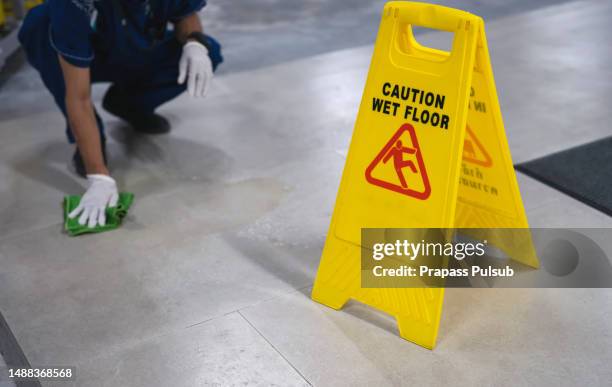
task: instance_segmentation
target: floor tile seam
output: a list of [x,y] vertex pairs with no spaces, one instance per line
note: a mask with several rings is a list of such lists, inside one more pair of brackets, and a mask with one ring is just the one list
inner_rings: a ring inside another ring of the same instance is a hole
[[312,384],[300,370],[270,341],[254,324],[239,311],[236,312],[247,323],[269,346],[289,365],[310,387]]

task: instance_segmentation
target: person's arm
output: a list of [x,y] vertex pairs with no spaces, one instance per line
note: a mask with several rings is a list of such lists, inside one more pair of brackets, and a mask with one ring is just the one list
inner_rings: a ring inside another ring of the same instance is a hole
[[77,67],[67,62],[62,56],[58,55],[64,78],[66,92],[65,101],[68,119],[86,168],[89,187],[81,199],[78,206],[69,215],[70,219],[78,216],[80,225],[87,224],[91,229],[97,225],[104,226],[106,222],[106,208],[116,206],[118,199],[118,193],[116,183],[105,166],[102,153],[100,136],[91,99],[90,84],[90,70],[86,67]]
[[90,84],[90,69],[75,66],[65,61],[61,55],[58,55],[64,78],[66,92],[65,99],[68,120],[73,133],[76,139],[77,145],[83,159],[87,174],[94,174],[109,175],[109,172],[104,163],[102,152],[101,141],[92,103],[91,99]]
[[[177,40],[183,44],[183,50],[179,65],[179,74],[177,82],[182,85],[187,80],[187,89],[189,94],[194,97],[204,97],[207,93],[213,77],[213,70],[208,49],[205,44],[205,38],[202,34],[202,26],[198,14],[194,12],[186,16],[175,22],[175,32]],[[189,37],[195,33],[199,33],[200,39]]]
[[176,38],[183,44],[187,43],[188,38],[191,33],[196,32],[203,32],[202,26],[198,13],[194,12],[189,15],[183,18],[176,22],[175,26],[175,30]]

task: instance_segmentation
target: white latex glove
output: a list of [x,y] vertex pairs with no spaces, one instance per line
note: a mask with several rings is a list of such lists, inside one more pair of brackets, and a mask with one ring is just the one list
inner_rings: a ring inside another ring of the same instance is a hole
[[208,55],[208,49],[197,41],[189,41],[183,46],[183,50],[179,65],[179,72],[178,83],[183,84],[187,78],[187,87],[189,94],[193,97],[205,97],[207,93],[211,83],[213,75],[212,63]]
[[106,207],[116,207],[119,196],[115,180],[109,176],[98,174],[86,175],[90,186],[82,197],[78,206],[69,214],[69,218],[74,218],[80,215],[79,220],[79,224],[83,225],[87,223],[89,228],[94,228],[98,224],[102,226],[106,225]]

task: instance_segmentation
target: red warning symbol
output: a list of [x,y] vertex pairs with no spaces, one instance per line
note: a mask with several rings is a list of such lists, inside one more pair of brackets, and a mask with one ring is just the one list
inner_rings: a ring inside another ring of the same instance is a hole
[[490,156],[484,147],[469,126],[466,125],[466,135],[464,143],[463,160],[471,163],[479,165],[485,167],[492,167],[492,160]]
[[412,197],[423,200],[427,199],[432,192],[423,159],[414,128],[409,124],[405,124],[400,127],[367,168],[365,174],[366,180],[371,184],[378,186]]

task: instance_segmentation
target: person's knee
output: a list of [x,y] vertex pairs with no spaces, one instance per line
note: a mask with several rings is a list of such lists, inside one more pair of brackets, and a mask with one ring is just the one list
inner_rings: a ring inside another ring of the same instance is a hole
[[218,65],[223,62],[223,57],[221,51],[221,46],[219,42],[215,39],[208,35],[206,35],[209,45],[210,50],[209,51],[209,57],[212,63],[213,71],[216,71]]

